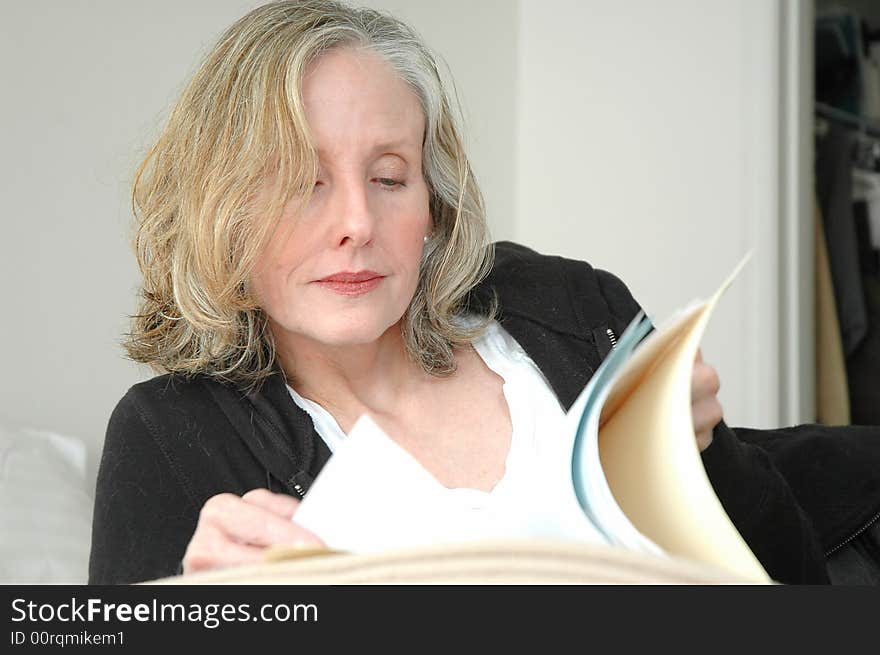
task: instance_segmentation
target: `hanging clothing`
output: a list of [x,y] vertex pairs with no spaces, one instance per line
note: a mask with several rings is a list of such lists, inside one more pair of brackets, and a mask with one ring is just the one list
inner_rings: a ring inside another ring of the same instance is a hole
[[853,132],[832,122],[825,136],[818,142],[816,163],[817,189],[825,234],[844,352],[847,357],[851,356],[863,339],[868,330],[868,319],[859,267],[858,244],[853,213],[853,169],[852,160],[856,137]]
[[867,241],[873,249],[880,250],[880,172],[869,171],[853,168],[853,200],[865,202],[865,214],[867,222]]
[[858,260],[868,321],[866,333],[862,341],[856,349],[847,359],[847,367],[851,412],[851,417],[854,424],[869,425],[880,425],[880,253],[871,245],[869,208],[868,203],[860,199],[853,204],[853,216],[859,249]]
[[880,278],[873,276],[866,276],[864,280],[869,313],[870,327],[865,338],[860,345],[847,360],[848,380],[852,423],[859,425],[880,425]]
[[840,10],[830,10],[815,18],[815,48],[814,59],[816,100],[854,114],[860,114],[863,94],[863,63],[860,19],[851,12]]

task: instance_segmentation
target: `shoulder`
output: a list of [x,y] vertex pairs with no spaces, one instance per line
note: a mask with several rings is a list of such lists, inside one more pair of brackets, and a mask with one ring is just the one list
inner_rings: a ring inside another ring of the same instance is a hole
[[640,309],[625,283],[613,273],[593,267],[588,261],[541,253],[524,245],[509,241],[499,241],[494,244],[494,262],[490,273],[477,289],[477,294],[487,294],[491,288],[497,293],[503,314],[515,314],[538,320],[543,317],[558,326],[567,326],[580,331],[607,320],[609,314],[625,326]]
[[110,417],[106,441],[130,441],[130,433],[148,433],[161,449],[188,456],[191,450],[211,451],[217,448],[226,448],[240,436],[246,438],[261,432],[255,420],[261,425],[268,422],[283,432],[293,425],[299,433],[305,428],[288,394],[286,385],[281,374],[273,374],[256,387],[246,388],[205,375],[186,376],[166,374],[133,385],[117,404]]
[[[164,374],[133,385],[117,403],[110,416],[105,439],[105,449],[113,447],[129,449],[136,440],[153,442],[155,447],[169,455],[173,452],[188,448],[205,432],[224,432],[229,430],[229,425],[216,399],[218,388],[225,386],[205,376],[186,377],[170,374]],[[240,392],[231,389],[226,392],[233,398],[242,396]]]
[[202,376],[186,377],[170,374],[157,376],[131,386],[116,406],[116,410],[144,412],[151,413],[159,407],[164,412],[170,408],[185,408],[195,412],[208,409],[212,403],[208,386],[215,383]]
[[[205,376],[185,377],[173,375],[161,375],[132,386],[116,405],[109,419],[103,447],[98,483],[105,491],[114,489],[120,484],[130,485],[129,478],[140,479],[139,487],[147,489],[173,477],[177,479],[193,507],[199,507],[210,495],[237,487],[236,469],[230,461],[248,461],[249,451],[240,437],[241,432],[249,423],[251,412],[245,409],[249,403],[241,391]],[[213,464],[206,469],[205,463],[210,460]],[[253,485],[255,478],[245,483]]]
[[152,414],[159,412],[169,420],[186,416],[213,415],[224,405],[246,403],[252,395],[268,394],[271,389],[277,396],[277,387],[285,388],[283,381],[277,374],[271,376],[253,388],[245,388],[230,382],[222,381],[205,374],[198,374],[191,376],[184,376],[177,374],[163,374],[133,385],[117,404],[116,411],[145,413]]
[[189,416],[207,412],[209,399],[200,381],[188,380],[175,376],[166,374],[132,385],[117,403],[110,416],[106,439],[110,440],[121,437],[137,428],[148,431],[154,439],[160,438],[162,433],[175,428]]
[[119,520],[117,510],[119,501],[142,503],[146,497],[157,497],[162,494],[192,509],[197,508],[199,497],[190,477],[181,463],[180,452],[190,449],[193,441],[192,432],[186,428],[195,422],[188,412],[179,411],[182,388],[194,390],[196,385],[184,384],[167,374],[133,385],[116,405],[108,421],[96,483],[96,522],[100,519],[101,530],[114,530],[106,522]]
[[546,276],[560,275],[563,271],[573,268],[585,271],[593,271],[594,269],[588,262],[556,255],[544,254],[522,244],[510,241],[498,241],[493,244],[494,250],[494,261],[491,275],[501,277],[513,275],[526,271],[533,272],[539,270]]

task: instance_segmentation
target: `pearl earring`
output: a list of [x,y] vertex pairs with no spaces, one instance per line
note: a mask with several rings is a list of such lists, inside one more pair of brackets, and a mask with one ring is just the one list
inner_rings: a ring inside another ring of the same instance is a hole
[[424,243],[427,243],[429,239],[429,236],[427,235],[425,235],[423,239]]

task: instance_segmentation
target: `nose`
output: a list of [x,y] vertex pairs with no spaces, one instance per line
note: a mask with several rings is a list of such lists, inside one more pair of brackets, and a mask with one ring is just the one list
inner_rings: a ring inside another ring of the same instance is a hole
[[368,184],[367,180],[350,178],[344,181],[337,181],[332,190],[333,199],[331,206],[336,219],[333,223],[335,245],[343,245],[347,242],[353,246],[360,247],[369,243],[373,238],[376,225],[376,219],[373,209],[370,205]]

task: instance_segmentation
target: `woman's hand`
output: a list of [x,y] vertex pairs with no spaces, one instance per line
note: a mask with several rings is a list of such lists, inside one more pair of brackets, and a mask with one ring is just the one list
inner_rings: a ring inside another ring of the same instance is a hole
[[299,501],[288,495],[274,493],[262,488],[249,491],[240,497],[230,493],[222,493],[209,498],[202,507],[196,529],[187,547],[183,560],[183,573],[261,562],[266,547],[275,544],[285,544],[313,548],[327,548],[314,533],[290,521],[299,507]]
[[712,432],[714,428],[723,418],[723,410],[717,396],[720,386],[720,381],[717,373],[714,368],[703,362],[701,352],[698,350],[693,369],[692,380],[692,413],[697,444],[701,452],[707,448],[712,442]]

